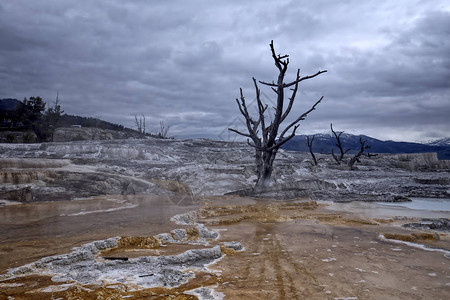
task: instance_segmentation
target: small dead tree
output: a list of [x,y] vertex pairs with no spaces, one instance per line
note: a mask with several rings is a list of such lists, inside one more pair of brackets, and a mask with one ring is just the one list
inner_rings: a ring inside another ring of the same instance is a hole
[[332,147],[332,153],[331,151],[332,156],[338,164],[341,164],[342,160],[343,160],[344,156],[350,149],[346,149],[344,152],[340,138],[344,131],[336,132],[333,129],[332,124],[330,125],[331,129],[331,130],[336,139],[336,145],[338,148],[340,152],[340,155],[338,156],[334,153],[334,149]]
[[140,117],[139,115],[139,120],[137,115],[135,115],[135,126],[137,127],[137,131],[142,135],[145,135],[146,126],[145,121],[145,115],[143,114],[142,113]]
[[371,147],[365,143],[368,141],[364,140],[364,142],[360,136],[359,143],[360,141],[360,151],[353,156],[350,160],[348,164],[348,165],[352,171],[354,166],[355,162],[360,162],[359,159],[363,154],[365,149],[367,149]]
[[[273,171],[273,163],[280,147],[295,136],[300,121],[304,120],[310,112],[312,112],[321,101],[323,97],[316,101],[312,107],[282,129],[280,127],[286,119],[291,111],[298,89],[299,83],[305,80],[313,78],[327,71],[326,70],[317,72],[313,75],[301,77],[299,68],[297,71],[296,79],[288,83],[283,82],[289,63],[289,55],[276,54],[272,40],[270,46],[272,57],[279,72],[277,82],[267,82],[259,81],[259,83],[268,86],[275,92],[277,99],[273,118],[269,124],[266,123],[266,112],[268,105],[263,103],[260,96],[260,91],[257,81],[253,78],[254,87],[256,92],[256,97],[258,114],[255,118],[250,116],[242,89],[240,89],[240,99],[236,99],[238,107],[246,122],[247,132],[243,132],[233,128],[229,128],[229,130],[247,138],[249,145],[255,148],[255,157],[257,181],[254,189],[263,189],[270,185],[271,176]],[[292,94],[285,108],[285,88],[291,88]]]
[[48,107],[44,114],[44,126],[46,126],[49,137],[49,139],[52,143],[54,140],[54,135],[59,122],[64,112],[61,108],[60,102],[59,99],[59,93],[57,90],[57,93],[54,106],[52,107]]
[[306,139],[307,145],[308,147],[313,160],[313,165],[318,165],[318,160],[317,160],[312,148],[313,143],[315,136],[314,134],[311,138],[311,140],[309,136],[306,136],[307,141]]
[[160,121],[160,130],[157,135],[159,136],[157,137],[163,138],[167,138],[167,135],[170,128],[170,126],[168,126],[163,122],[165,121]]
[[97,138],[97,134],[98,134],[101,117],[101,115],[96,115],[98,116],[91,117],[89,118],[89,122],[88,122],[90,130],[91,136],[91,140],[95,140]]

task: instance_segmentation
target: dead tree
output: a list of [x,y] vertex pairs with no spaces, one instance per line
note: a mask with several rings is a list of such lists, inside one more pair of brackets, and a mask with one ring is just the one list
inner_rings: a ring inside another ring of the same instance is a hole
[[139,120],[137,116],[136,114],[135,116],[135,125],[137,128],[137,130],[140,134],[145,135],[145,115],[141,114],[143,115],[139,116]]
[[313,159],[313,164],[317,166],[318,164],[318,160],[317,160],[312,148],[313,143],[315,136],[316,135],[313,135],[310,140],[309,136],[306,136],[307,141],[307,145],[309,149],[311,155]]
[[88,125],[89,124],[91,135],[91,140],[93,140],[97,139],[97,135],[99,130],[99,127],[101,119],[101,115],[96,115],[98,116],[91,117],[90,116]]
[[[254,87],[256,92],[257,109],[258,113],[255,118],[250,115],[241,87],[240,92],[240,99],[236,99],[238,107],[246,122],[247,132],[243,132],[233,128],[228,129],[247,138],[249,145],[255,148],[255,157],[257,181],[254,189],[263,189],[270,185],[271,176],[273,171],[273,163],[280,147],[295,136],[300,121],[304,120],[310,112],[312,112],[321,101],[323,97],[316,101],[312,107],[282,129],[280,127],[286,119],[291,111],[299,85],[302,81],[313,78],[326,71],[319,71],[313,75],[300,77],[300,69],[297,70],[296,79],[288,83],[283,82],[289,63],[289,55],[276,54],[272,40],[270,46],[271,52],[276,66],[279,72],[277,82],[267,82],[259,81],[259,83],[270,87],[277,96],[276,104],[272,121],[268,125],[265,115],[268,105],[263,103],[260,96],[260,91],[257,81],[253,78]],[[292,93],[285,108],[285,88],[291,88]]]
[[331,129],[331,130],[335,137],[337,142],[336,142],[335,146],[336,145],[340,151],[340,155],[338,156],[334,153],[334,149],[332,147],[332,153],[331,151],[332,156],[338,164],[341,164],[342,160],[343,160],[344,156],[350,149],[347,149],[344,151],[342,146],[340,138],[344,131],[336,132],[333,129],[332,124],[330,125]]
[[364,140],[364,142],[360,136],[359,142],[360,140],[360,151],[353,156],[348,163],[348,167],[349,166],[352,171],[353,169],[353,165],[358,161],[359,163],[359,159],[363,154],[365,149],[371,148],[370,147],[370,146],[364,144],[368,141]]
[[55,101],[55,105],[52,107],[48,107],[44,114],[44,124],[47,128],[46,129],[48,133],[50,141],[53,142],[54,140],[54,135],[59,122],[64,112],[61,108],[60,102],[59,99],[59,92],[57,91],[56,99]]
[[167,138],[167,135],[170,128],[170,126],[165,125],[164,121],[160,121],[160,129],[158,133],[157,134],[158,137],[161,138],[165,138],[163,139]]

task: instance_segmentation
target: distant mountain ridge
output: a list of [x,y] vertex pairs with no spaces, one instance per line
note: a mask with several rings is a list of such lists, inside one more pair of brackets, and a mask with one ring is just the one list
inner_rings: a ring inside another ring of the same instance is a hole
[[[395,154],[402,153],[417,153],[436,152],[439,159],[445,159],[450,160],[450,138],[439,139],[425,144],[418,143],[387,141],[383,141],[364,135],[356,135],[345,133],[341,134],[341,143],[345,149],[351,149],[349,153],[354,153],[358,151],[360,147],[359,139],[367,140],[366,144],[371,147],[366,152],[375,153],[391,153]],[[95,127],[118,131],[125,131],[131,133],[135,133],[136,131],[118,124],[115,124],[95,118],[63,114],[59,123],[59,127],[66,127],[74,125],[79,125],[83,127]],[[335,138],[331,132],[323,134],[315,134],[315,138],[313,144],[313,150],[317,153],[330,153],[333,147],[337,152],[336,142]],[[308,152],[309,150],[306,144],[306,135],[297,135],[284,145],[282,148],[287,150],[304,152]],[[22,102],[16,99],[0,99],[0,115],[7,114],[21,107]]]
[[[128,128],[124,127],[123,125],[111,123],[97,118],[89,117],[85,117],[73,115],[63,114],[59,122],[59,127],[67,127],[75,125],[79,125],[83,127],[96,127],[104,129],[114,130],[119,131],[126,131],[135,132],[135,130]],[[22,101],[16,99],[8,98],[6,99],[0,99],[0,117],[2,116],[6,118],[19,109],[24,105]]]
[[433,146],[445,146],[443,147],[447,146],[450,147],[450,138],[444,138],[440,139],[427,143],[428,145]]
[[[394,154],[407,153],[416,153],[437,152],[439,159],[450,159],[450,138],[440,139],[426,144],[406,142],[383,141],[364,135],[354,135],[346,133],[341,134],[341,140],[344,150],[351,149],[349,152],[354,153],[360,149],[360,144],[359,139],[367,140],[366,144],[371,147],[366,152],[373,153],[390,153]],[[336,140],[334,136],[330,131],[330,134],[316,134],[313,143],[313,151],[317,153],[330,153],[333,148],[337,153]],[[305,152],[309,151],[306,142],[306,135],[298,135],[293,138],[282,147],[286,150]]]

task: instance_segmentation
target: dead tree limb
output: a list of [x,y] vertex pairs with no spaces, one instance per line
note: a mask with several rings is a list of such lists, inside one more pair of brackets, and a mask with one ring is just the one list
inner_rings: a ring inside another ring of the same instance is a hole
[[314,165],[318,165],[318,160],[317,160],[312,148],[313,143],[315,136],[314,134],[311,138],[311,140],[309,136],[306,136],[307,141],[307,145],[309,149],[311,156],[312,156]]
[[365,149],[371,148],[370,147],[370,146],[364,144],[368,141],[366,140],[363,141],[361,137],[360,138],[359,140],[360,144],[360,148],[359,152],[354,155],[350,160],[348,163],[348,165],[352,171],[353,169],[354,164],[358,161],[359,163],[359,159],[363,154]]
[[[279,73],[276,82],[269,82],[259,81],[260,84],[268,86],[276,93],[276,103],[273,118],[269,123],[266,119],[266,114],[268,105],[263,103],[261,99],[261,92],[255,78],[253,78],[253,83],[256,93],[257,115],[254,117],[249,114],[248,107],[242,89],[240,89],[240,96],[236,101],[240,112],[245,118],[246,132],[241,131],[234,128],[229,128],[229,130],[247,138],[249,145],[255,148],[255,157],[257,181],[255,187],[257,189],[263,189],[269,186],[273,169],[273,163],[279,148],[294,137],[299,126],[299,122],[304,120],[316,107],[321,101],[323,97],[316,101],[312,107],[282,129],[280,127],[290,113],[298,91],[299,83],[305,80],[313,78],[327,71],[319,71],[313,75],[301,77],[299,68],[294,80],[288,83],[284,82],[285,75],[288,68],[289,60],[289,55],[276,54],[273,43],[271,40],[270,46],[271,54]],[[285,108],[285,89],[291,87],[291,95]]]
[[171,127],[167,125],[163,122],[165,121],[160,121],[160,129],[158,133],[157,134],[158,137],[161,138],[165,139],[166,138],[170,128]]
[[139,120],[137,115],[135,115],[135,125],[137,128],[137,130],[140,134],[145,135],[145,116],[143,113],[140,117],[139,115]]
[[344,131],[336,132],[333,129],[332,124],[330,124],[331,130],[337,141],[335,145],[337,146],[340,152],[340,154],[339,156],[334,153],[334,149],[333,148],[331,154],[333,158],[334,158],[337,163],[337,164],[341,164],[342,160],[343,160],[344,156],[350,149],[346,149],[344,152],[340,138]]

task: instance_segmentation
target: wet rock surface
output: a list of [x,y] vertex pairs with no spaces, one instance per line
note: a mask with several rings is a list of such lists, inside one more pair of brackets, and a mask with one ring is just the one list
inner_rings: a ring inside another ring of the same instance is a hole
[[[195,223],[195,227],[176,228],[167,233],[162,233],[149,237],[128,236],[122,237],[116,237],[95,241],[72,249],[69,253],[44,257],[34,262],[18,267],[9,269],[7,273],[0,275],[0,287],[4,288],[0,292],[0,296],[13,297],[20,300],[27,295],[37,298],[44,297],[58,293],[64,298],[69,298],[73,295],[79,299],[87,297],[103,295],[103,288],[109,289],[111,296],[116,297],[121,295],[138,299],[144,299],[148,296],[160,297],[164,298],[170,295],[177,299],[189,299],[199,297],[203,299],[221,299],[224,295],[215,291],[211,286],[219,282],[216,274],[207,267],[227,254],[231,255],[237,251],[242,251],[243,247],[240,242],[232,241],[223,242],[217,241],[219,235],[216,231],[208,229],[203,223],[197,223],[198,217],[192,218],[192,211],[181,214],[175,215],[173,220],[189,220],[189,223]],[[27,280],[35,280],[34,284],[29,287],[22,287]],[[51,279],[51,284],[46,278]]]
[[437,219],[432,219],[424,218],[420,220],[420,222],[409,223],[402,225],[406,228],[417,229],[428,229],[442,231],[446,232],[450,232],[450,220],[448,219],[443,218]]
[[[46,256],[28,264],[11,269],[0,277],[0,296],[24,299],[31,296],[35,298],[94,299],[99,297],[143,299],[153,298],[194,299],[304,299],[349,299],[443,298],[446,294],[450,241],[447,234],[406,229],[398,226],[412,222],[410,218],[382,219],[369,219],[349,213],[328,211],[325,205],[309,200],[281,201],[228,196],[224,197],[205,197],[199,209],[182,212],[166,218],[178,223],[176,228],[150,236],[123,236],[94,241],[75,248],[65,254]],[[84,216],[78,220],[95,224],[100,216],[119,218],[119,214],[97,213],[92,220]],[[409,242],[426,243],[427,247],[419,248]],[[35,203],[30,205],[37,206],[49,203]],[[379,238],[381,231],[386,238]],[[143,207],[133,209],[143,211]]]

